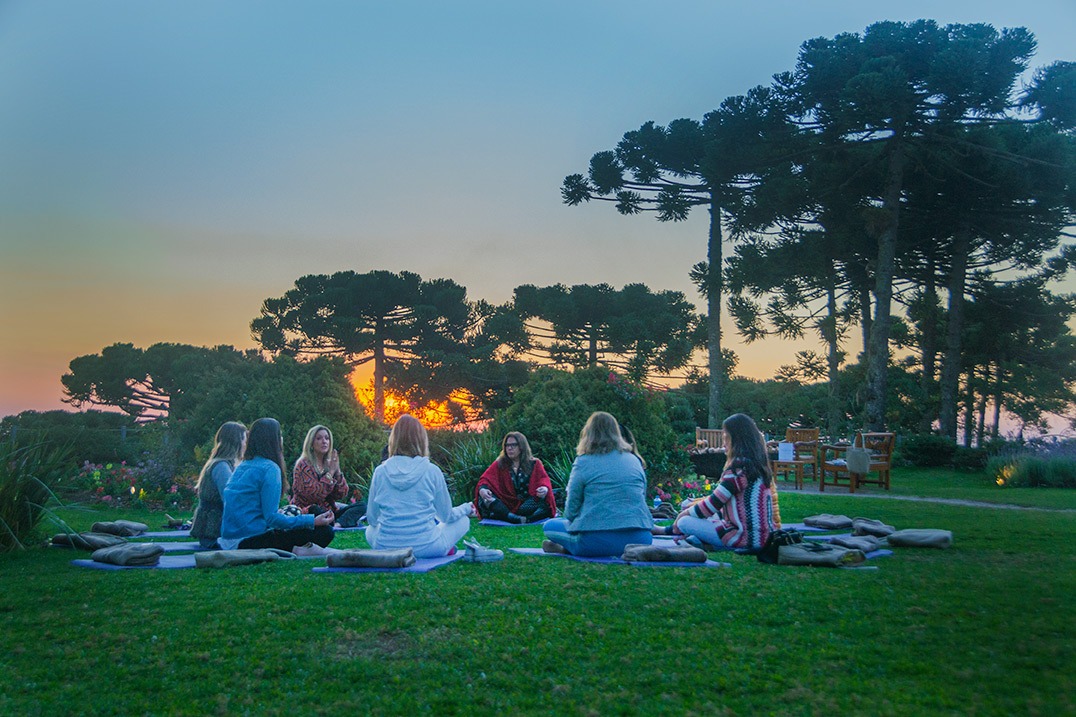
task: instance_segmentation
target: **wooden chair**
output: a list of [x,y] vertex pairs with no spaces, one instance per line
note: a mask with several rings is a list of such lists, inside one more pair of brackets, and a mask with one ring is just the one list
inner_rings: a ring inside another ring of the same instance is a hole
[[[826,485],[838,486],[843,485],[842,481],[846,481],[851,493],[855,492],[856,488],[865,484],[876,484],[889,491],[891,463],[895,442],[895,433],[885,432],[858,432],[851,447],[866,449],[870,453],[868,473],[851,473],[842,455],[846,455],[847,448],[825,447],[819,484],[819,490],[823,492]],[[870,473],[877,473],[877,478],[871,478]],[[832,482],[827,481],[832,475]],[[831,451],[833,456],[829,457]]]
[[722,429],[709,429],[696,427],[696,447],[704,446],[709,448],[724,449],[723,434]]
[[793,444],[793,458],[789,460],[774,460],[771,467],[771,471],[775,477],[780,474],[787,480],[789,471],[794,474],[796,489],[802,489],[805,468],[811,465],[813,479],[819,476],[818,459],[818,451],[820,428],[787,428],[784,441]]

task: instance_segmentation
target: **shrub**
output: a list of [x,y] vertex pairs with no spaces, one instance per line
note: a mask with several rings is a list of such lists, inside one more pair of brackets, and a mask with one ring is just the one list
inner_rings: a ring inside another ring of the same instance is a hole
[[900,455],[907,464],[920,467],[939,467],[951,465],[957,450],[956,443],[950,438],[934,434],[919,434],[903,437],[900,449]]
[[450,492],[456,504],[473,500],[475,487],[481,475],[499,455],[500,449],[499,440],[489,431],[480,433],[458,432],[456,436],[449,436],[450,431],[436,431],[431,436],[431,456],[445,473]]
[[500,436],[509,431],[518,431],[527,436],[535,455],[545,462],[567,451],[573,455],[580,431],[593,411],[608,411],[633,432],[640,452],[648,463],[648,473],[662,474],[686,465],[686,455],[676,456],[680,452],[667,414],[665,402],[660,395],[649,391],[612,372],[599,368],[583,369],[571,373],[549,368],[541,368],[533,372],[527,383],[516,391],[512,405],[497,416],[490,428],[494,436]]
[[36,443],[26,446],[19,446],[6,443],[0,445],[0,553],[24,547],[43,517],[50,512],[46,505],[55,498],[50,487],[59,479],[71,459],[67,449],[52,447],[45,443]]
[[1043,456],[1027,454],[1011,458],[998,457],[990,460],[986,470],[1000,487],[1027,487],[1076,488],[1076,460],[1066,456]]

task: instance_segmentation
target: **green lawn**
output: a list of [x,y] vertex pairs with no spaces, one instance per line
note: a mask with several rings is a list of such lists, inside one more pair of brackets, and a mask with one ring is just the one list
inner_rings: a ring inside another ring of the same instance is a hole
[[[820,496],[785,490],[781,505],[786,523],[820,511],[874,517],[898,526],[952,529],[956,545],[949,551],[904,550],[873,562],[879,570],[849,571],[768,566],[734,555],[727,570],[631,568],[513,555],[495,564],[454,564],[428,574],[315,574],[309,570],[320,561],[296,561],[222,570],[92,571],[69,566],[73,553],[49,548],[0,557],[0,714],[517,714],[1030,714],[1075,713],[1076,512],[1003,510],[847,496],[842,490]],[[894,493],[925,484],[931,494],[979,500],[982,487],[953,474],[902,470],[894,474]],[[541,528],[494,529],[476,526],[472,534],[493,547],[538,546]],[[124,517],[161,523],[160,513],[62,511],[77,529],[103,517]],[[1025,504],[1037,504],[1048,492],[1003,490]],[[353,532],[337,539],[337,547],[365,546]]]

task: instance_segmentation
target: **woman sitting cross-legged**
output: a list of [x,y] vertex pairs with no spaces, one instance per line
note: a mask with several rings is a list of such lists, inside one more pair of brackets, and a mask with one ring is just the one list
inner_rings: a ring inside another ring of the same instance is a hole
[[190,533],[191,537],[198,538],[200,547],[207,550],[217,548],[220,535],[224,508],[223,499],[223,492],[232,474],[242,458],[245,446],[247,431],[243,423],[227,422],[220,426],[215,436],[213,449],[200,474],[196,488],[198,496],[198,506],[193,517]]
[[455,544],[468,532],[475,505],[469,502],[453,507],[445,479],[441,470],[429,460],[428,436],[426,430],[416,418],[406,413],[395,422],[389,437],[389,458],[375,469],[368,493],[366,538],[373,549],[412,548],[416,558],[441,557],[455,552]]
[[306,513],[337,512],[336,501],[345,499],[349,492],[349,486],[340,468],[338,453],[333,447],[333,439],[331,431],[326,426],[316,425],[308,431],[303,444],[302,455],[295,463],[292,479],[292,503]]
[[592,557],[621,555],[627,544],[651,544],[653,520],[645,499],[646,477],[642,462],[622,436],[615,418],[606,412],[595,412],[589,418],[581,433],[569,479],[567,502],[563,517],[551,519],[543,525],[547,540],[542,544],[545,551]]
[[475,506],[482,517],[519,524],[534,523],[556,515],[556,508],[551,481],[541,461],[532,456],[529,443],[524,435],[518,432],[510,432],[503,438],[501,455],[483,473],[475,487]]
[[261,418],[254,422],[249,431],[244,459],[232,475],[224,491],[224,510],[219,544],[223,549],[274,548],[294,552],[298,555],[321,555],[333,538],[333,514],[330,510],[318,515],[286,516],[277,511],[285,492],[283,483],[284,465],[281,425],[273,418]]
[[770,534],[775,528],[772,477],[769,470],[764,438],[753,420],[745,414],[734,414],[723,422],[724,441],[728,451],[726,463],[719,483],[710,495],[696,502],[680,513],[675,522],[666,532],[695,536],[702,541],[721,548],[759,550],[766,545]]

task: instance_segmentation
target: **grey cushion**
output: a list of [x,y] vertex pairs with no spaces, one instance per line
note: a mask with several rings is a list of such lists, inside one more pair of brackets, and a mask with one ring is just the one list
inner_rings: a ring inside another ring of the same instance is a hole
[[127,543],[126,539],[118,536],[102,533],[85,532],[81,533],[61,533],[54,536],[51,541],[54,546],[72,547],[92,551],[102,548]]
[[816,542],[806,542],[797,544],[781,546],[778,549],[778,564],[783,565],[815,566],[826,567],[850,567],[860,564],[866,560],[864,553],[860,550],[852,549]]
[[890,546],[899,547],[925,547],[945,549],[951,547],[953,538],[952,531],[936,529],[907,529],[896,531],[887,536],[886,540]]
[[630,544],[625,546],[622,559],[626,561],[653,562],[680,562],[705,563],[707,559],[705,551],[699,548],[687,545],[670,547],[640,544]]
[[330,567],[402,568],[415,564],[416,560],[411,547],[398,549],[380,550],[350,549],[329,553],[326,557],[326,564]]
[[892,526],[877,520],[858,517],[853,520],[853,535],[859,536],[868,535],[879,537],[885,537],[897,530]]
[[145,566],[158,564],[160,557],[165,551],[162,545],[150,543],[125,543],[95,550],[91,556],[93,561],[123,566]]
[[829,541],[832,545],[859,550],[866,553],[876,550],[882,545],[882,540],[874,536],[866,535],[862,536],[838,536]]
[[803,519],[804,525],[817,528],[831,530],[840,530],[852,527],[852,519],[844,515],[818,514],[820,515],[809,516]]
[[98,533],[103,533],[125,537],[137,536],[149,530],[149,526],[145,524],[132,521],[122,520],[108,522],[97,522],[93,524],[92,531]]
[[220,568],[234,566],[254,564],[289,559],[296,559],[295,555],[289,552],[273,548],[266,548],[262,549],[247,549],[208,551],[195,553],[195,565],[200,568]]

